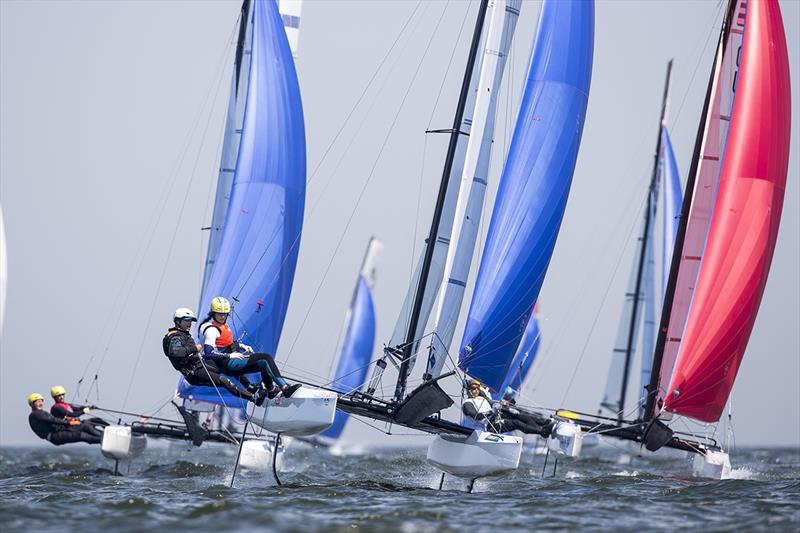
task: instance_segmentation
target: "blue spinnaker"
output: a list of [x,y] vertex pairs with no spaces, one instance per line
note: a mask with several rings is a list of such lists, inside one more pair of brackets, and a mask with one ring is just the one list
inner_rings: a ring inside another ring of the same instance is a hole
[[508,386],[519,393],[535,359],[541,343],[541,332],[538,318],[535,308],[534,313],[531,315],[520,343],[502,386],[498,394],[498,398],[503,394]]
[[666,126],[662,126],[661,152],[660,159],[661,181],[663,185],[663,229],[662,252],[662,279],[661,289],[662,300],[665,291],[672,257],[675,239],[677,232],[682,201],[682,192],[679,173],[669,134]]
[[[202,292],[201,302],[206,305],[214,296],[224,296],[235,305],[229,320],[237,339],[253,346],[256,351],[275,354],[286,314],[294,276],[300,242],[305,201],[306,159],[304,120],[297,76],[281,18],[275,0],[256,0],[254,7],[251,56],[243,128],[229,205],[213,272]],[[189,387],[182,379],[178,390],[182,397],[240,407],[244,402],[224,391],[208,387]]]
[[[373,349],[375,336],[375,317],[373,301],[368,283],[363,274],[359,276],[358,286],[351,312],[350,319],[342,346],[332,388],[343,393],[350,393],[361,388],[366,380]],[[320,436],[332,439],[337,439],[341,436],[348,418],[348,414],[337,410],[333,424]]]
[[565,209],[581,138],[588,99],[592,67],[594,27],[594,2],[581,0],[544,0],[519,113],[499,188],[459,354],[459,367],[496,391],[502,386],[540,291],[551,257]]

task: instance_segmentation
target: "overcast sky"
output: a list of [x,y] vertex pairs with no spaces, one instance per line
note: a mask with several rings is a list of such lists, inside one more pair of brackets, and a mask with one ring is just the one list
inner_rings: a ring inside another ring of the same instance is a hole
[[[145,413],[170,399],[177,377],[161,351],[160,340],[177,306],[197,307],[205,244],[200,228],[208,225],[231,71],[232,45],[240,2],[52,2],[4,0],[0,4],[0,197],[6,224],[9,261],[7,313],[0,343],[0,445],[41,443],[27,426],[26,395],[62,383],[72,394],[85,371],[81,401],[95,372],[99,377],[91,403]],[[425,136],[424,129],[450,127],[476,6],[461,1],[424,3],[335,143],[331,142],[417,3],[412,1],[304,1],[297,65],[306,119],[309,177],[305,224],[295,284],[278,356],[288,373],[327,375],[363,252],[371,234],[386,243],[375,290],[379,346],[389,339],[423,235],[427,233],[446,146],[445,136]],[[668,123],[683,180],[688,169],[719,22],[719,3],[712,0],[665,2],[597,1],[593,75],[587,118],[567,212],[540,299],[543,337],[540,363],[525,398],[540,405],[595,411],[602,395],[652,160],[665,67],[669,57],[675,59]],[[800,445],[800,162],[798,122],[800,1],[781,1],[792,69],[792,148],[783,217],[772,268],[759,315],[732,395],[737,444]],[[507,147],[540,3],[525,1],[500,100],[488,206],[492,204],[502,159]],[[350,424],[348,438],[387,442],[361,424]],[[399,109],[399,117],[379,158],[379,150]],[[316,174],[310,174],[332,147]]]

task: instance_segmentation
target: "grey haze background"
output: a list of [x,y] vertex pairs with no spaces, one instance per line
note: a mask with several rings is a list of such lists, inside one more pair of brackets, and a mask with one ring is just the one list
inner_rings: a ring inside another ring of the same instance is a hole
[[[144,413],[164,403],[173,392],[177,376],[161,353],[160,340],[176,306],[196,307],[205,245],[200,228],[209,222],[239,2],[46,2],[0,1],[0,198],[8,231],[9,281],[6,322],[0,342],[0,444],[41,444],[27,427],[25,396],[61,383],[72,393],[89,360],[87,383],[99,367],[99,401],[93,392],[91,402]],[[460,1],[427,3],[405,34],[317,173],[310,176],[416,3],[411,1],[306,2],[303,7],[298,64],[306,122],[310,182],[299,266],[278,357],[289,371],[327,376],[363,251],[371,234],[387,244],[375,290],[379,345],[390,337],[433,206],[447,139],[423,134],[426,127],[450,127],[475,7]],[[541,298],[543,341],[540,364],[525,397],[542,405],[594,410],[601,396],[647,182],[650,172],[666,60],[675,58],[669,124],[683,179],[688,168],[713,50],[719,4],[714,0],[669,2],[597,1],[593,78],[587,120],[566,216]],[[800,444],[800,219],[798,120],[800,2],[781,1],[792,69],[792,151],[782,224],[772,269],[756,325],[732,395],[737,444]],[[516,113],[509,106],[519,95],[540,3],[525,1],[501,99],[489,206]],[[370,169],[419,62],[422,66],[373,174]],[[385,443],[381,434],[355,422],[348,429],[349,438]],[[450,70],[447,65],[467,8],[471,8]],[[444,8],[448,10],[435,34],[433,30]]]

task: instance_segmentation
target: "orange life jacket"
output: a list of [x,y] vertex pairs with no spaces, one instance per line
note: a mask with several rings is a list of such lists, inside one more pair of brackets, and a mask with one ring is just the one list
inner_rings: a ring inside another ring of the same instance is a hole
[[212,321],[212,326],[217,328],[220,333],[215,342],[216,347],[220,349],[226,348],[232,345],[234,341],[232,331],[228,325],[219,323],[215,321]]

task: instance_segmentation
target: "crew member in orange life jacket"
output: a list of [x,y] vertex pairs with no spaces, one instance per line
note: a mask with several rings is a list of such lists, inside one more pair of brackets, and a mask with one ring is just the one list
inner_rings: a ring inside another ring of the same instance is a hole
[[230,304],[224,297],[214,297],[211,302],[211,308],[208,315],[198,328],[203,344],[203,358],[214,362],[219,369],[225,374],[236,377],[250,390],[255,389],[255,385],[250,383],[245,374],[260,372],[263,384],[269,398],[274,398],[281,393],[288,398],[301,386],[297,384],[289,386],[283,378],[271,355],[264,353],[254,353],[253,349],[249,346],[234,340],[232,330],[226,323],[231,310]]
[[[97,408],[94,406],[87,406],[68,403],[65,401],[66,389],[62,386],[53,386],[50,391],[55,403],[53,405],[50,410],[50,414],[56,418],[79,418],[85,414],[89,414],[91,408]],[[91,424],[102,426],[106,426],[110,423],[100,418],[95,417],[85,420]]]

